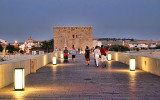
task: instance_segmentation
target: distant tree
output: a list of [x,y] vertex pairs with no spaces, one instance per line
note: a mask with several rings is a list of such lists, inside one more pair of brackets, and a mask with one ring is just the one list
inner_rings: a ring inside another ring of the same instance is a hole
[[13,51],[18,51],[19,49],[14,46],[9,44],[9,45],[6,46],[6,50],[8,50],[8,53],[13,53]]
[[4,51],[3,50],[3,48],[1,44],[0,45],[0,52]]
[[18,45],[14,45],[15,49],[14,51],[19,51],[20,49]]
[[49,53],[51,49],[52,52],[53,51],[54,47],[53,48],[54,42],[54,40],[52,39],[48,41],[43,41],[41,45],[42,48]]
[[136,48],[136,51],[139,51],[139,48]]
[[49,52],[49,45],[47,41],[46,40],[42,42],[41,47],[45,50]]
[[20,50],[20,53],[23,54],[25,52],[22,50]]
[[[113,45],[109,47],[109,46],[106,47],[106,49],[109,49],[109,51],[122,51],[123,52],[123,51],[130,51],[130,49],[129,48],[121,45]],[[109,48],[110,48],[110,49]]]
[[49,42],[49,48],[52,52],[54,48],[53,44],[54,46],[54,40],[52,38]]

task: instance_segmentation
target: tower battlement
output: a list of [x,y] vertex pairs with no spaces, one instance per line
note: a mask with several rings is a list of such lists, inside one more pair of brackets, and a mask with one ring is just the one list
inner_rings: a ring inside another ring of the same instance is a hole
[[92,26],[73,26],[75,27],[71,26],[72,27],[64,26],[54,26],[53,29],[66,29],[70,30],[81,29],[92,29]]

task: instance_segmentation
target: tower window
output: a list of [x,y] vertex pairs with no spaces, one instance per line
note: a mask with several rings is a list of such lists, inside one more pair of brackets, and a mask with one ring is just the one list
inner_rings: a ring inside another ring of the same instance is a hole
[[73,37],[74,39],[74,34]]
[[78,37],[76,34],[76,39]]

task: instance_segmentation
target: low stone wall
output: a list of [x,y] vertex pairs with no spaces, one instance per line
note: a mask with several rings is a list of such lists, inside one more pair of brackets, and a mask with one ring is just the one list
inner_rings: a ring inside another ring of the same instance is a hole
[[148,57],[137,55],[126,53],[109,52],[112,56],[112,58],[113,60],[121,62],[129,65],[129,60],[130,58],[134,58],[136,62],[136,68],[138,68],[150,73],[160,76],[160,59],[152,57]]
[[14,69],[17,68],[24,68],[25,70],[25,75],[27,75],[31,73],[36,73],[36,70],[46,65],[51,62],[52,62],[52,59],[54,55],[56,55],[58,59],[60,56],[59,56],[61,52],[53,52],[55,53],[51,53],[40,55],[39,55],[32,57],[25,58],[12,60],[8,61],[1,62],[0,65],[0,88],[1,88],[10,84],[14,82]]

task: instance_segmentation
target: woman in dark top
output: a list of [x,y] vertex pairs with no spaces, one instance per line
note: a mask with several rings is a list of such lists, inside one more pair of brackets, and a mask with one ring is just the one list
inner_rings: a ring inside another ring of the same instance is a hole
[[67,47],[65,47],[64,54],[64,63],[67,62],[68,62],[68,52]]
[[90,51],[88,46],[86,46],[85,53],[86,65],[89,65],[90,57]]

